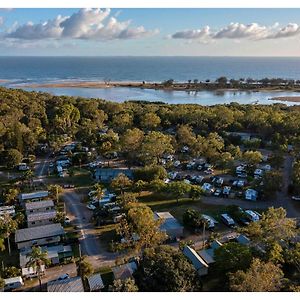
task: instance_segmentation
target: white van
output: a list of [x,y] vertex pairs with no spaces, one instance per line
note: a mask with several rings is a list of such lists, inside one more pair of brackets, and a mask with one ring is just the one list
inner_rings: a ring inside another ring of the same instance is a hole
[[255,222],[259,221],[260,218],[258,214],[251,210],[245,210],[245,214],[246,214],[248,219],[253,222]]
[[7,278],[9,279],[4,279],[4,291],[8,291],[19,288],[24,285],[24,284],[23,280],[21,276],[16,276],[18,277]]

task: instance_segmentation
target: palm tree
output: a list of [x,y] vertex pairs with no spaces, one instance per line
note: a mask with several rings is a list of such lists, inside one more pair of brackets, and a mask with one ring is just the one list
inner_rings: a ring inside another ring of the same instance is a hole
[[97,183],[95,185],[94,183],[93,189],[95,192],[95,196],[98,198],[96,199],[101,199],[104,193],[103,188],[103,186],[101,184]]
[[9,255],[11,255],[10,239],[10,235],[16,231],[18,227],[18,225],[17,221],[12,218],[9,214],[4,214],[0,220],[0,236],[4,239],[6,238],[8,243],[8,247]]
[[37,274],[39,281],[40,291],[41,289],[42,284],[41,277],[43,272],[42,267],[49,264],[51,262],[50,261],[47,257],[47,251],[42,251],[41,247],[37,246],[35,247],[33,247],[31,252],[26,255],[27,258],[29,258],[28,262],[26,263],[26,267],[32,267],[33,269]]

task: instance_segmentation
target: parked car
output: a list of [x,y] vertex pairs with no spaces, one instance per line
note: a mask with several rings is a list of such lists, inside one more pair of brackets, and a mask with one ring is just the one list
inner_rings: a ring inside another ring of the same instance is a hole
[[300,201],[300,196],[292,196],[292,200],[299,201]]
[[88,204],[86,207],[91,210],[95,210],[96,208],[97,207],[92,204]]
[[214,172],[214,170],[210,168],[206,170],[203,172],[206,174],[213,174]]
[[247,217],[251,222],[255,222],[259,221],[260,218],[258,214],[251,210],[245,210],[245,213]]
[[223,223],[229,227],[233,227],[235,226],[235,222],[232,217],[228,214],[224,213],[226,214],[221,214],[221,219]]
[[218,197],[219,196],[221,195],[222,191],[222,190],[218,188],[219,189],[216,189],[213,195]]

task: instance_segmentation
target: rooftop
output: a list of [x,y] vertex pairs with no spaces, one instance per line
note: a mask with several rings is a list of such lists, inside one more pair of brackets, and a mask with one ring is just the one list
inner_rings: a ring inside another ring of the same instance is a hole
[[125,279],[131,277],[133,273],[137,268],[137,266],[135,262],[130,262],[132,263],[129,263],[117,266],[112,268],[113,273],[116,280],[119,279]]
[[54,207],[54,203],[53,200],[42,200],[44,201],[32,202],[27,202],[25,205],[25,209],[28,210],[34,210],[44,208],[50,207]]
[[19,195],[20,200],[22,201],[26,200],[35,199],[44,198],[49,196],[49,192],[47,191],[35,191],[37,192],[27,193],[23,193]]
[[28,222],[30,222],[44,220],[52,219],[56,217],[56,212],[54,209],[53,211],[41,212],[27,214],[27,218]]
[[61,280],[51,281],[47,283],[47,291],[50,292],[84,292],[84,289],[82,281],[80,277],[74,277],[63,280]]
[[15,237],[15,241],[16,243],[34,240],[44,238],[62,235],[65,233],[63,228],[60,223],[57,223],[48,225],[40,226],[39,226],[31,228],[20,229],[16,231]]
[[177,220],[177,219],[172,216],[169,212],[154,212],[154,216],[156,220],[159,219],[163,220],[163,221],[162,225],[163,229],[174,229],[181,228],[182,226]]
[[99,290],[105,287],[104,286],[104,285],[100,274],[98,273],[96,274],[94,274],[87,278],[90,289],[90,291],[94,291]]

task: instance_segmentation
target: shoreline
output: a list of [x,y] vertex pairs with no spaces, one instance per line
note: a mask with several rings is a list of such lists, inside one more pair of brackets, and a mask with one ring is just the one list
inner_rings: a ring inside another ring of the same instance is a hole
[[292,102],[300,102],[300,95],[299,97],[297,96],[282,96],[278,97],[273,97],[268,100],[277,101]]
[[[205,91],[228,91],[237,92],[242,91],[247,92],[266,92],[270,91],[275,92],[299,92],[299,98],[300,96],[300,87],[291,88],[289,89],[281,88],[277,86],[271,87],[240,87],[236,88],[230,87],[219,87],[215,85],[211,84],[203,84],[197,87],[187,83],[175,83],[171,86],[166,86],[161,83],[155,82],[122,81],[113,81],[109,82],[99,81],[64,81],[60,82],[43,83],[25,84],[16,88],[96,88],[101,89],[122,87],[131,88],[150,89],[172,91],[186,91],[190,92]],[[279,99],[270,98],[273,100],[277,100]],[[282,98],[288,98],[287,96]]]

